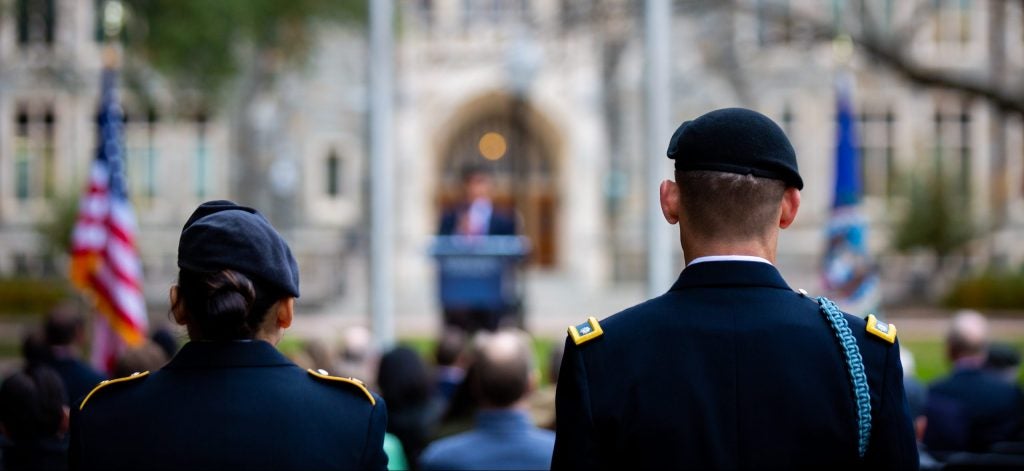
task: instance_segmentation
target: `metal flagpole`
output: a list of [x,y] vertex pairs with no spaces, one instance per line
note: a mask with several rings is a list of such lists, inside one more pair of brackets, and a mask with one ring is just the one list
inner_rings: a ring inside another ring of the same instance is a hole
[[372,0],[370,4],[370,141],[371,180],[370,203],[371,234],[370,245],[370,304],[373,338],[377,346],[383,349],[389,348],[394,342],[394,296],[393,243],[394,239],[393,208],[393,156],[392,139],[394,135],[393,122],[393,36],[394,9],[393,0]]
[[647,184],[643,187],[647,194],[647,293],[649,297],[658,296],[668,290],[673,280],[673,252],[670,236],[673,232],[664,221],[661,211],[658,187],[661,181],[669,177],[669,165],[665,153],[671,134],[670,119],[671,91],[670,76],[671,68],[669,46],[672,9],[670,0],[646,0],[645,5],[645,22],[647,141],[646,152]]

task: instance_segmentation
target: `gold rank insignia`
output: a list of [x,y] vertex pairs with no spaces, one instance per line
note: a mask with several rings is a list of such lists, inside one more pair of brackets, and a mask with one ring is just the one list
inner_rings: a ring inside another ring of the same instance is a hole
[[101,389],[112,384],[125,382],[138,379],[145,377],[149,374],[149,370],[144,372],[136,372],[129,376],[125,377],[107,380],[102,381],[88,393],[79,405],[79,411],[83,410],[88,400]]
[[373,396],[361,380],[354,378],[348,378],[329,375],[325,370],[321,369],[317,370],[307,369],[307,372],[314,377],[319,379],[348,384],[356,387],[361,390],[363,394],[367,397],[371,404],[375,406],[376,402]]
[[884,323],[879,321],[874,314],[869,314],[867,317],[866,331],[871,334],[882,339],[891,344],[895,342],[897,331],[896,327],[892,324]]
[[576,345],[580,345],[603,335],[603,330],[595,317],[589,317],[586,322],[575,326],[568,326],[568,332]]

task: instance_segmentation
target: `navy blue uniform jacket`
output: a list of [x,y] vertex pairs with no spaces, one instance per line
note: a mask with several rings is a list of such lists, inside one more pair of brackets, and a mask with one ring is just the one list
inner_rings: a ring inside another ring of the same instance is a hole
[[164,369],[141,378],[112,383],[93,392],[80,411],[73,406],[70,455],[72,469],[263,469],[290,470],[353,469],[386,469],[387,458],[382,449],[387,419],[385,404],[375,395],[376,406],[371,404],[369,393],[354,385],[315,377],[295,365],[264,341],[242,342],[188,342]]
[[556,395],[557,433],[552,469],[721,469],[872,468],[917,469],[918,456],[903,388],[898,346],[866,333],[864,320],[846,315],[864,359],[872,406],[872,429],[866,459],[858,459],[856,406],[845,362],[838,342],[817,303],[791,290],[774,267],[763,262],[702,262],[686,268],[668,293],[602,320],[603,335],[577,346],[571,339],[567,342]]

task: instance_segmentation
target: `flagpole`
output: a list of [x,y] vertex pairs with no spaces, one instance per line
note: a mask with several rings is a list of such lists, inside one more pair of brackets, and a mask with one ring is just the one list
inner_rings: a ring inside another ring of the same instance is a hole
[[392,140],[394,136],[393,123],[393,25],[394,17],[393,0],[375,0],[370,2],[370,150],[371,172],[370,218],[371,222],[370,241],[370,309],[372,317],[372,332],[375,343],[379,348],[387,349],[394,343],[393,236],[393,157]]
[[671,80],[670,33],[672,10],[671,0],[647,0],[645,4],[645,22],[647,136],[646,157],[647,183],[644,187],[646,193],[647,253],[647,297],[655,297],[668,290],[673,280],[672,254],[670,229],[664,222],[660,206],[659,183],[668,176],[665,153],[671,133]]

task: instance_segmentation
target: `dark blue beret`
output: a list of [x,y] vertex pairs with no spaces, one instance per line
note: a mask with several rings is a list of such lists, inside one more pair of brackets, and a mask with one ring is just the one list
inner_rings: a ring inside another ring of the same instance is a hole
[[740,108],[726,108],[709,112],[693,120],[682,123],[672,136],[667,153],[668,158],[675,160],[675,168],[680,171],[700,170],[717,171],[781,180],[791,187],[803,189],[803,182],[798,170],[795,152],[789,140],[781,128],[767,116],[752,110]]
[[254,209],[238,205],[230,201],[218,200],[204,203],[197,208],[184,225],[179,241],[178,256],[178,267],[199,272],[213,272],[225,269],[235,270],[295,297],[299,297],[299,272],[297,263],[285,241],[264,216]]

